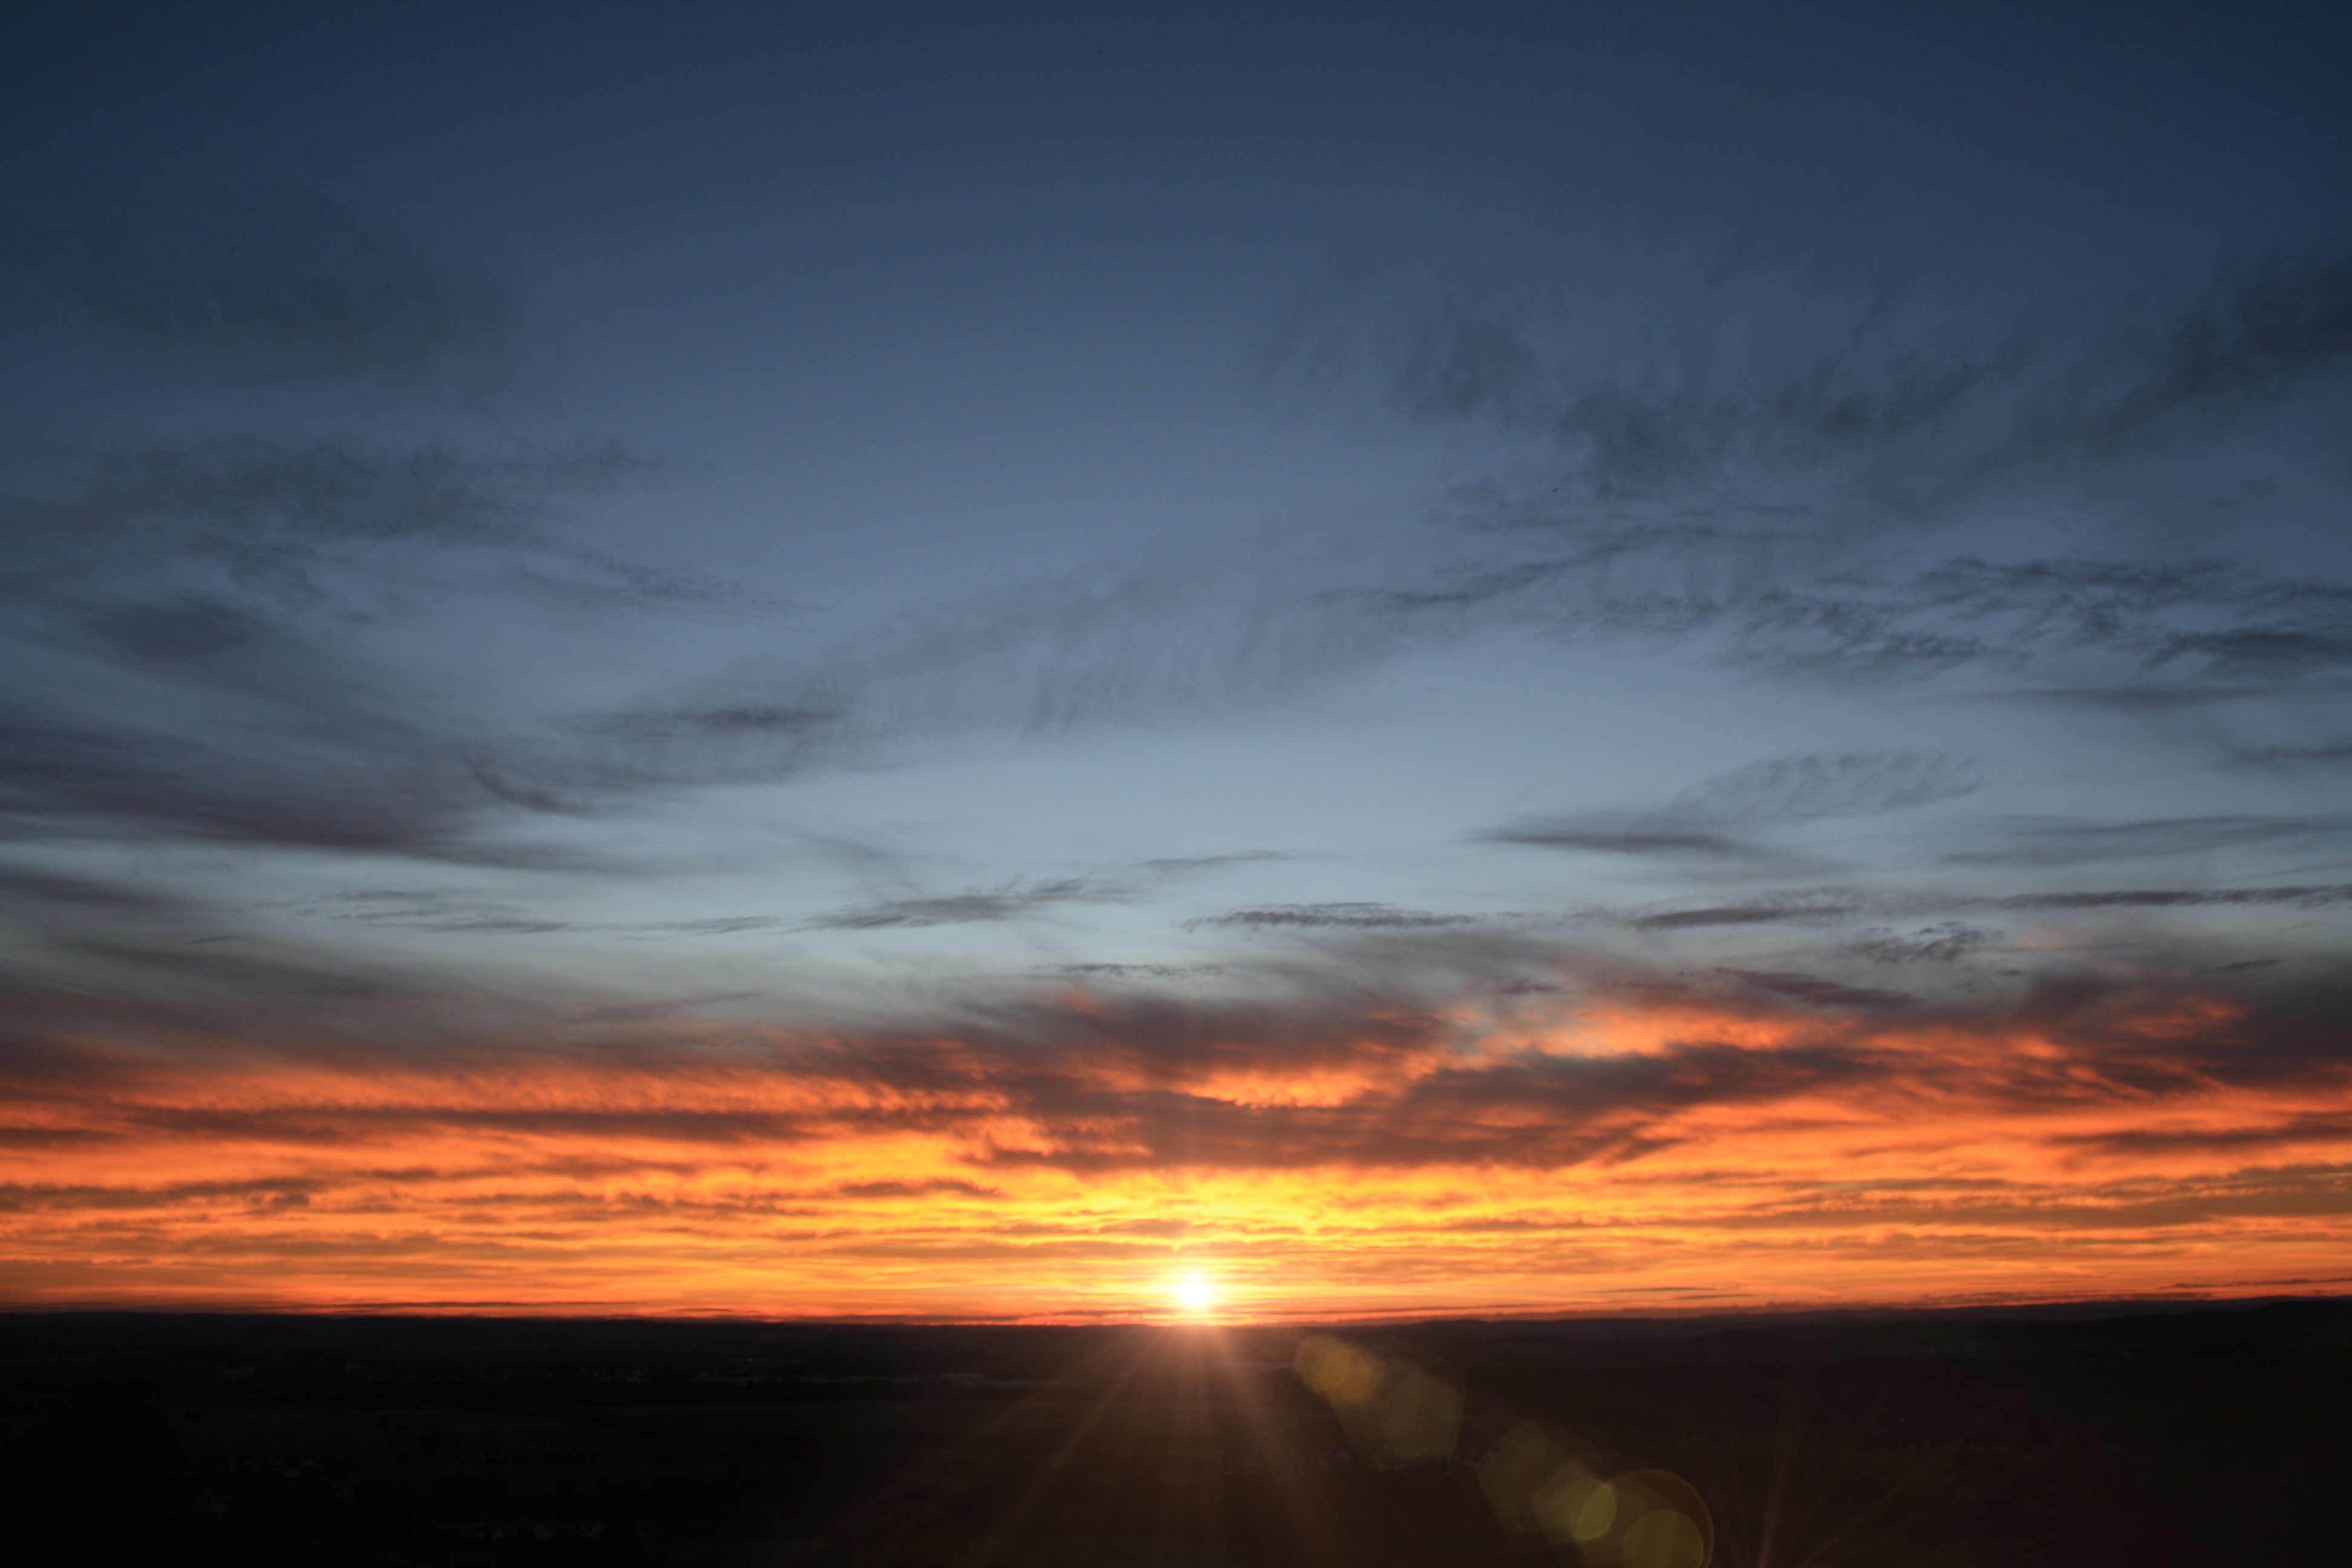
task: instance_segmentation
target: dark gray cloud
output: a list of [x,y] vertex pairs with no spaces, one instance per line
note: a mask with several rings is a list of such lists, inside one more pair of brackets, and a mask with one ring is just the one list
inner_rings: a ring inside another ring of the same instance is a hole
[[2060,866],[2197,854],[2265,845],[2326,840],[2352,830],[2352,818],[2327,816],[2212,816],[2119,822],[2077,821],[2014,821],[1999,824],[1987,835],[1995,840],[1990,847],[1948,853],[1943,858],[1949,865]]
[[2229,281],[2218,298],[2189,309],[2153,344],[2136,345],[2135,378],[2089,426],[2093,437],[2110,440],[2161,420],[2181,408],[2219,400],[2276,397],[2303,378],[2339,371],[2352,359],[2352,258],[2275,258]]
[[1983,900],[1979,907],[2017,910],[2070,910],[2276,906],[2318,909],[2352,902],[2352,884],[2285,886],[2251,889],[2116,889],[2016,895]]
[[331,546],[414,541],[432,545],[530,550],[563,555],[570,548],[547,527],[566,498],[606,492],[646,473],[650,464],[617,443],[604,442],[551,454],[478,454],[444,443],[401,447],[331,437],[238,437],[121,452],[91,460],[74,492],[54,499],[16,499],[5,504],[11,579],[19,593],[56,588],[60,574],[115,560],[126,536],[145,547],[217,562],[247,574],[290,569]]
[[[1914,918],[1947,914],[2076,910],[2280,907],[2318,909],[2352,903],[2352,884],[2299,884],[2253,888],[2177,888],[2113,889],[1992,895],[1955,890],[1869,891],[1853,889],[1815,889],[1772,894],[1736,902],[1664,910],[1590,911],[1586,917],[1642,932],[1758,925],[1834,925],[1856,919]],[[1918,931],[1911,937],[1863,937],[1866,955],[1875,952],[1873,943],[1885,942],[1889,961],[1941,955],[1936,949],[1948,941],[1977,945],[1970,927],[1950,924]],[[1913,942],[1927,944],[1914,952]]]
[[1726,967],[1718,972],[1758,990],[1817,1006],[1864,1010],[1881,1010],[1915,1005],[1917,999],[1905,994],[1879,988],[1857,987],[1804,973],[1757,971]]
[[2143,684],[2120,684],[2068,688],[2041,688],[2001,690],[1987,694],[1989,700],[2013,703],[2067,708],[2157,719],[2228,704],[2273,699],[2291,694],[2280,686],[2231,686],[2211,685],[2186,687]]
[[1527,818],[1478,835],[1484,841],[1613,854],[1683,858],[1759,858],[1769,852],[1748,830],[1891,811],[1952,798],[1976,787],[1962,758],[1910,752],[1812,753],[1764,761],[1709,777],[1654,813],[1590,812]]
[[[1133,903],[1159,886],[1234,866],[1288,858],[1278,852],[1252,851],[1231,854],[1154,858],[1080,876],[1019,880],[993,889],[969,889],[955,894],[900,896],[831,911],[795,923],[796,929],[853,931],[1003,921],[1034,917],[1058,906]],[[1105,973],[1128,967],[1115,965],[1069,967],[1068,973]]]
[[[154,449],[99,461],[73,492],[0,506],[0,640],[28,675],[0,705],[0,809],[19,832],[205,840],[547,863],[544,852],[497,850],[477,840],[476,824],[498,813],[572,809],[511,740],[450,719],[447,697],[361,653],[358,630],[404,616],[420,584],[433,584],[455,550],[484,562],[474,585],[495,598],[508,579],[495,563],[552,563],[593,593],[618,591],[642,604],[697,599],[698,590],[571,545],[561,534],[561,505],[640,475],[646,465],[614,446],[542,456],[479,456],[442,445],[390,450],[336,440],[237,438]],[[577,768],[555,771],[565,787],[578,783]]]
[[[1482,424],[1507,436],[1491,483],[1466,487],[1437,521],[1455,542],[1418,561],[1418,577],[1333,597],[1406,641],[1515,625],[1576,638],[1696,641],[1735,666],[1779,679],[1892,681],[1964,675],[2030,696],[2150,714],[2256,697],[2339,698],[2352,666],[2352,591],[2339,582],[2184,556],[2179,537],[2227,540],[2225,519],[2281,531],[2332,503],[2327,462],[2287,461],[2264,438],[2309,444],[2324,429],[2344,448],[2352,262],[2331,251],[2103,289],[2059,301],[1972,287],[1947,231],[1909,257],[1882,225],[1832,246],[1791,207],[1701,241],[1647,257],[1638,223],[1627,252],[1608,258],[1566,235],[1548,276],[1461,262],[1360,264],[1294,312],[1273,370],[1326,388],[1370,382],[1412,420]],[[2085,552],[2005,558],[1951,551],[1949,538],[2022,515],[2045,516]],[[1552,822],[1567,847],[1675,852],[1719,847],[1633,822]]]
[[184,911],[187,906],[181,900],[151,888],[131,883],[99,879],[0,861],[0,898],[19,910],[36,908],[75,910],[110,916],[174,915]]
[[1327,902],[1245,909],[1185,922],[1190,929],[1394,931],[1464,926],[1478,923],[1482,916],[1416,910],[1377,902]]
[[[1654,233],[1609,261],[1571,239],[1546,277],[1519,266],[1488,267],[1486,282],[1465,282],[1457,258],[1430,278],[1410,258],[1358,266],[1296,307],[1265,362],[1271,380],[1381,386],[1388,405],[1418,421],[1488,426],[1554,451],[1560,484],[1576,496],[1614,503],[1673,496],[1782,500],[1790,474],[1803,473],[1809,509],[1824,521],[1860,505],[1911,519],[1976,501],[2002,482],[2104,463],[2156,440],[2213,439],[2221,426],[2339,381],[2352,362],[2352,260],[2338,253],[2277,252],[2263,262],[2209,270],[2200,288],[2109,289],[2101,312],[2072,300],[2010,296],[1994,313],[1951,304],[1985,298],[1958,275],[1966,257],[1950,252],[1924,267],[1885,220],[1856,229],[1853,212],[1799,220],[1790,209],[1713,237]],[[1832,241],[1817,226],[1823,218],[1847,226]]]
[[1752,847],[1733,837],[1671,818],[1583,814],[1572,816],[1527,818],[1478,835],[1485,841],[1553,848],[1640,856],[1692,857],[1741,857],[1756,853]]
[[2280,744],[2245,749],[2236,753],[2233,760],[2248,765],[2282,768],[2294,766],[2335,764],[2352,761],[2352,735],[2324,742],[2302,744]]
[[16,820],[16,832],[95,837],[171,837],[381,852],[457,853],[466,818],[488,796],[469,784],[456,758],[439,755],[429,739],[391,720],[371,724],[350,716],[267,751],[143,723],[79,724],[57,715],[12,704],[0,711],[0,816]]
[[[2268,690],[2325,668],[2352,620],[2352,588],[2264,576],[2220,563],[2162,563],[2058,559],[1994,562],[1961,557],[1901,577],[1858,574],[1840,582],[1773,589],[1735,619],[1737,657],[1789,669],[1868,676],[1981,666],[1992,671],[2029,669],[2037,658],[2071,653],[2110,653],[2129,660],[2135,685],[2106,689],[2106,700],[2126,702],[2132,690],[2155,694],[2142,700],[2176,701],[2180,691]],[[2309,656],[2269,671],[2271,686],[2248,688],[2236,648],[2250,641],[2291,643]],[[2189,631],[2189,623],[2234,622],[2227,635]]]
[[1656,931],[1799,922],[1815,924],[1840,921],[1864,908],[1859,901],[1828,902],[1792,899],[1771,899],[1730,905],[1705,906],[1622,917],[1622,922],[1630,931]]
[[1875,963],[1892,965],[1925,962],[1942,963],[1957,963],[1991,941],[1991,932],[1955,921],[1947,921],[1901,933],[1883,929],[1867,932],[1850,945],[1852,951]]
[[1004,921],[1032,916],[1059,904],[1126,902],[1136,895],[1132,888],[1076,879],[1066,879],[961,894],[898,899],[835,910],[803,922],[802,929],[851,931]]
[[736,915],[660,922],[626,929],[688,936],[719,936],[779,929],[793,923],[782,917],[763,915]]
[[122,193],[45,219],[18,216],[0,226],[0,262],[23,308],[38,303],[55,316],[130,342],[170,362],[238,380],[352,381],[383,389],[479,399],[498,391],[510,373],[519,312],[509,292],[479,274],[451,268],[321,192],[289,184],[197,184],[164,193]]
[[534,916],[499,901],[444,892],[404,889],[360,889],[320,898],[298,907],[298,914],[324,921],[437,932],[538,934],[584,929],[576,922]]
[[1896,751],[1806,754],[1761,762],[1710,777],[1677,797],[1669,809],[1674,815],[1733,823],[1799,822],[1874,814],[1946,800],[1971,792],[1977,785],[1965,759],[1943,754]]

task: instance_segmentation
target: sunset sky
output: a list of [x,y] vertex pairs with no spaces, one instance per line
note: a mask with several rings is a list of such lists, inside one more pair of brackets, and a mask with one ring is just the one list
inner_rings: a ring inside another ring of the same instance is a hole
[[2352,1291],[2352,9],[2317,6],[1524,5],[16,6],[0,40],[0,1304],[1082,1319],[1167,1315],[1196,1278],[1234,1318],[1602,1312]]

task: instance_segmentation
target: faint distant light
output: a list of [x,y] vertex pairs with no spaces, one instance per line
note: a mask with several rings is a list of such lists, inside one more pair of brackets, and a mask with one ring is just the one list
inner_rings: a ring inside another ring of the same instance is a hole
[[1171,1288],[1178,1307],[1186,1311],[1195,1313],[1205,1312],[1213,1307],[1216,1300],[1217,1290],[1213,1282],[1205,1276],[1197,1273],[1180,1277]]

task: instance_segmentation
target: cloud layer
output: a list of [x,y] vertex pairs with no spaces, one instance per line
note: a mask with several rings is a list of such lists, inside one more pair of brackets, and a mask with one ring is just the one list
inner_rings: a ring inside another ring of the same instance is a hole
[[1739,969],[1702,975],[1566,968],[1567,992],[1444,1012],[1374,994],[1214,1007],[1110,993],[977,1010],[920,1033],[581,1028],[524,1041],[446,1042],[401,1060],[356,1040],[236,1037],[162,1056],[79,1044],[84,1030],[19,1030],[11,1045],[5,1241],[10,1294],[25,1300],[249,1300],[310,1306],[481,1301],[576,1310],[730,1310],[1056,1316],[1150,1311],[1171,1268],[1214,1268],[1230,1299],[1272,1314],[1990,1299],[2076,1289],[2207,1289],[2337,1280],[2352,1222],[2352,1062],[2335,1026],[2347,985],[2340,973],[2265,985],[2086,971],[1956,1004]]

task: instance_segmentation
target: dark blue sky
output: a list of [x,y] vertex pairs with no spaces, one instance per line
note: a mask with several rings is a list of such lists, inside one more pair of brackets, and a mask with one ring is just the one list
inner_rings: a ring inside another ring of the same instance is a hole
[[2340,6],[20,6],[0,35],[0,879],[26,1084],[94,1038],[186,1055],[234,1026],[402,1050],[534,1018],[733,1029],[919,1027],[1082,990],[1126,1007],[1488,1010],[1689,988],[1734,1006],[1990,1018],[2057,986],[2201,984],[2242,1009],[2339,995],[2351,882],[2352,20]]

